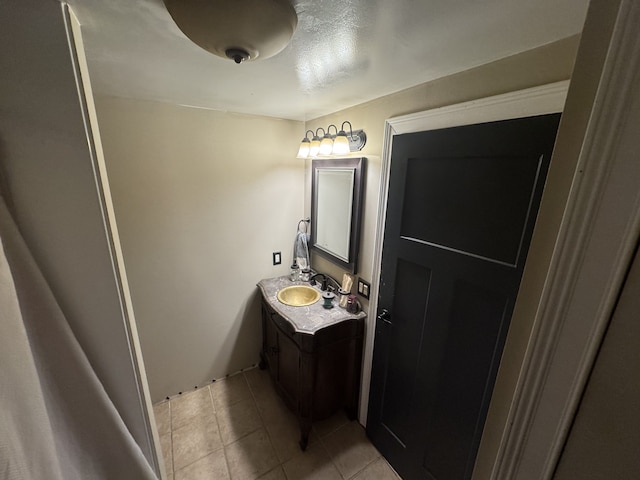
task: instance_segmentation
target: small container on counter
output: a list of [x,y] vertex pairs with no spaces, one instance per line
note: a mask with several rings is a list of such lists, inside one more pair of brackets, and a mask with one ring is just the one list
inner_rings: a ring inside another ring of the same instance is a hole
[[300,276],[300,280],[305,282],[309,282],[311,275],[311,271],[309,268],[305,268],[301,270]]
[[323,306],[325,309],[329,309],[333,308],[333,299],[335,298],[335,294],[334,293],[329,291],[325,291],[322,295],[324,301]]
[[293,281],[298,281],[300,277],[300,274],[298,266],[295,262],[294,264],[291,265],[290,270],[290,280]]
[[359,312],[360,310],[360,305],[357,299],[356,295],[352,294],[348,296],[347,305],[347,311],[354,314]]
[[339,305],[342,309],[347,307],[348,299],[350,292],[350,291],[340,288],[338,289],[339,299]]

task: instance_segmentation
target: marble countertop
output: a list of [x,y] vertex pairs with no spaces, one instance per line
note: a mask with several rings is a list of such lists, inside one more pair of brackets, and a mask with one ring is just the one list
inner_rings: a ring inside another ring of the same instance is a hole
[[[349,313],[346,309],[339,307],[338,302],[338,296],[333,300],[334,307],[326,310],[323,306],[323,298],[311,305],[303,307],[295,307],[282,304],[277,298],[277,293],[283,288],[294,285],[309,285],[309,283],[300,281],[292,282],[287,276],[279,277],[261,280],[257,285],[268,303],[275,311],[289,322],[294,328],[296,332],[312,334],[323,328],[349,319],[366,317],[366,313],[362,311],[356,314]],[[319,290],[318,286],[313,287]]]

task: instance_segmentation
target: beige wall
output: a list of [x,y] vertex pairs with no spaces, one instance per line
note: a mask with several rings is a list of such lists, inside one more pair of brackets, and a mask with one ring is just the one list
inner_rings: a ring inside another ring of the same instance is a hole
[[[367,132],[368,142],[361,153],[368,158],[367,182],[360,266],[360,276],[371,281],[378,204],[384,119],[568,79],[571,75],[580,38],[575,36],[542,47],[388,96],[327,116],[307,122],[306,128],[312,129],[349,119],[356,129],[362,128]],[[474,478],[489,478],[504,427],[535,314],[539,297],[575,166],[575,158],[571,157],[571,144],[565,145],[567,160],[553,160],[561,165],[551,167],[545,192],[546,212],[538,218],[543,227],[537,227],[527,262],[536,266],[526,269],[512,322],[479,453]],[[339,278],[343,275],[338,268],[320,259],[314,266]],[[310,197],[310,184],[307,171],[306,198]],[[308,199],[306,207],[309,212]]]
[[640,479],[640,458],[637,453],[640,442],[640,357],[640,323],[637,316],[640,311],[640,256],[637,254],[628,276],[599,353],[553,480],[587,479],[592,480],[628,479]]
[[[155,401],[258,363],[261,337],[259,299],[255,285],[260,279],[285,274],[290,264],[296,226],[303,214],[304,165],[293,157],[304,132],[302,122],[248,116],[148,102],[98,97],[96,105],[110,184],[152,398]],[[283,265],[272,266],[273,251],[282,251]]]

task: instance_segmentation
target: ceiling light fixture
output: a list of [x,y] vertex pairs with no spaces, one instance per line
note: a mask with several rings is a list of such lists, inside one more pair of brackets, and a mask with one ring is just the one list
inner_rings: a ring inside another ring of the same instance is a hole
[[[308,158],[344,155],[362,150],[366,142],[367,137],[363,130],[352,131],[352,124],[348,121],[344,121],[339,132],[335,125],[331,124],[325,129],[320,127],[314,132],[308,129],[300,145],[297,158]],[[335,136],[330,134],[330,129],[333,127],[336,132]],[[347,123],[349,126],[349,133],[347,134],[344,128]],[[323,134],[322,140],[318,134],[321,129]],[[313,136],[310,142],[308,136],[310,132]]]
[[171,16],[182,32],[197,45],[218,56],[231,59],[238,64],[243,62],[269,58],[282,51],[288,44],[297,26],[297,17],[295,9],[288,0],[164,0],[165,5]]

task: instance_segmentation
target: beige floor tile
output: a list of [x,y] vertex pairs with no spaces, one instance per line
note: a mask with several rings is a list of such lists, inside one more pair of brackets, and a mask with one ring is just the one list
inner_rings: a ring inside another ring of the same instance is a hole
[[195,462],[175,472],[175,480],[229,480],[230,478],[223,450],[218,450]]
[[165,470],[169,473],[173,472],[172,448],[172,444],[171,431],[165,434],[160,437],[161,447],[165,466]]
[[[301,451],[299,444],[301,434],[299,422],[294,414],[288,411],[286,414],[272,417],[265,417],[264,421],[271,440],[280,462],[284,462],[290,459]],[[317,439],[317,435],[312,431],[309,438],[309,445],[313,444]]]
[[261,395],[255,399],[256,405],[261,416],[265,421],[286,418],[294,414],[287,406],[274,389],[263,391]]
[[230,406],[243,400],[246,400],[252,398],[247,381],[242,373],[240,373],[217,381],[211,384],[210,387],[214,406],[216,410]]
[[342,480],[342,477],[331,460],[321,443],[317,442],[316,444],[309,446],[306,452],[301,452],[282,465],[286,474],[287,480]]
[[256,368],[216,382],[209,386],[186,394],[170,401],[156,404],[154,410],[162,448],[169,480],[229,480],[342,480],[398,480],[399,478],[369,441],[362,427],[356,422],[349,422],[343,411],[326,420],[314,423],[307,451],[302,453],[299,446],[300,431],[297,419],[277,393],[268,373]]
[[331,417],[325,420],[314,422],[313,427],[314,431],[321,437],[323,437],[335,431],[339,428],[348,423],[349,421],[346,414],[344,410],[341,410]]
[[263,426],[262,422],[253,399],[247,399],[234,404],[226,408],[219,408],[216,414],[222,440],[224,445],[228,445]]
[[232,480],[253,480],[268,472],[278,465],[278,459],[265,429],[262,428],[225,447],[226,456]]
[[299,446],[300,432],[299,424],[293,415],[290,417],[284,418],[278,421],[266,420],[265,424],[271,440],[280,462],[285,462],[301,451]]
[[171,431],[170,402],[165,400],[161,402],[154,405],[153,408],[156,425],[157,430],[159,435],[161,436]]
[[341,427],[336,431],[322,439],[322,443],[326,446],[327,450],[333,461],[344,478],[349,478],[364,468],[380,456],[378,452],[366,436],[363,428],[356,420]]
[[209,387],[207,386],[185,394],[170,401],[171,417],[171,424],[173,431],[183,426],[197,418],[201,419],[213,417],[214,413]]
[[362,471],[352,478],[352,480],[401,480],[382,457],[380,457],[368,466]]
[[213,452],[222,448],[222,444],[215,416],[204,421],[194,421],[172,432],[173,456],[174,472]]
[[252,369],[244,371],[243,373],[249,385],[251,391],[255,397],[257,397],[266,390],[273,390],[272,381],[268,370],[261,370],[257,367]]
[[279,466],[267,473],[259,477],[258,480],[287,480],[286,476],[281,466]]

